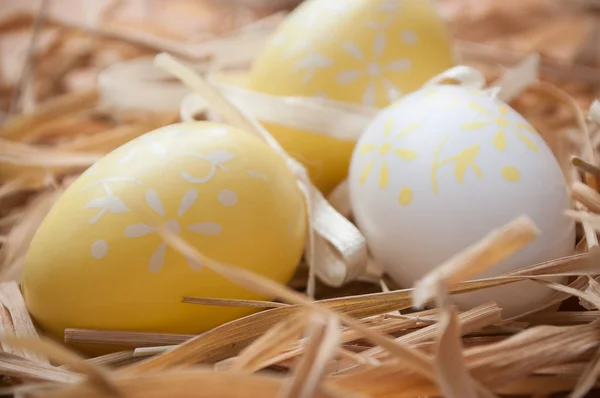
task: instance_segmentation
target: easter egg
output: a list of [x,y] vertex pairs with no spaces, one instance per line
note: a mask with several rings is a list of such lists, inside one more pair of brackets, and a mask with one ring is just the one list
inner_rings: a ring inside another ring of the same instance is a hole
[[[431,270],[496,229],[522,215],[529,216],[542,232],[531,244],[476,277],[481,278],[495,276],[527,266],[572,254],[575,242],[574,223],[563,214],[571,205],[563,174],[555,157],[543,139],[523,117],[489,92],[452,85],[441,85],[423,88],[404,97],[378,114],[361,137],[352,156],[349,174],[349,187],[351,203],[357,224],[367,239],[370,251],[375,259],[400,286],[408,287]],[[503,310],[503,317],[510,317],[541,307],[555,291],[531,281],[523,282],[452,296],[461,308],[470,308],[488,301],[496,301]]]
[[[401,95],[415,90],[432,77],[454,65],[453,55],[450,38],[433,5],[427,0],[309,0],[301,4],[281,24],[254,63],[248,82],[248,88],[273,95],[285,96],[320,97],[382,108]],[[345,177],[354,143],[329,137],[321,131],[305,131],[273,123],[264,123],[265,127],[278,139],[287,151],[307,167],[316,185],[326,194]]]
[[251,271],[281,283],[289,282],[303,253],[306,229],[306,214],[303,196],[293,175],[282,158],[258,137],[224,124],[208,122],[174,124],[158,129],[133,140],[102,158],[76,180],[61,196],[39,228],[28,251],[22,282],[26,304],[35,321],[50,335],[61,339],[65,328],[107,329],[175,333],[198,333],[252,312],[249,308],[221,307],[181,303],[183,296],[241,299],[271,299],[246,290],[197,263],[190,261],[168,246],[156,230],[157,222],[184,239],[210,258]]

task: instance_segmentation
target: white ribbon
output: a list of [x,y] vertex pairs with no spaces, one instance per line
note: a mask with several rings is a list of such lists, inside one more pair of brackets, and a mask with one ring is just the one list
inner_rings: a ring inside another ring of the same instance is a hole
[[[220,74],[213,74],[206,79],[235,105],[244,110],[260,121],[274,123],[297,129],[327,136],[346,141],[356,141],[379,110],[375,108],[326,99],[306,97],[281,97],[250,90],[221,82]],[[110,67],[101,72],[98,81],[102,103],[121,109],[152,111],[171,111],[180,110],[180,118],[185,121],[193,120],[195,115],[209,110],[207,104],[197,93],[193,92],[179,82],[167,82],[168,75],[153,65],[151,59],[143,58],[120,63]],[[196,68],[200,72],[205,68]]]
[[422,87],[426,87],[443,84],[449,81],[457,81],[461,86],[474,89],[482,89],[486,83],[484,75],[476,69],[466,66],[460,65],[451,68],[435,76],[426,82]]
[[[530,55],[513,67],[509,68],[491,85],[485,90],[491,95],[497,97],[503,101],[508,102],[519,95],[528,87],[537,81],[539,73],[540,58],[539,54],[535,53]],[[449,81],[456,81],[460,85],[464,87],[483,90],[485,88],[486,82],[484,75],[479,71],[471,67],[461,65],[450,68],[427,81],[422,87],[426,87],[443,84]]]

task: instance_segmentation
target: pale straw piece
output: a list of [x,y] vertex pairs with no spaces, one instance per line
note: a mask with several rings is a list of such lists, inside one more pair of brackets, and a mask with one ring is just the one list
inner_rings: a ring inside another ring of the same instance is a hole
[[520,94],[538,79],[539,68],[540,64],[540,58],[539,54],[535,53],[526,57],[514,67],[508,68],[502,76],[493,83],[492,87],[496,87],[499,88],[497,97],[505,102],[509,102]]
[[577,180],[571,187],[571,191],[572,197],[578,201],[586,207],[591,211],[596,213],[600,213],[600,194],[589,186]]
[[119,396],[119,392],[107,376],[107,372],[97,365],[85,361],[78,355],[64,347],[53,341],[45,338],[35,337],[18,337],[0,336],[0,341],[20,348],[26,351],[32,351],[40,354],[69,366],[69,367],[86,375],[91,383],[95,388],[107,393]]
[[[22,295],[19,286],[16,282],[0,283],[0,302],[8,311],[13,327],[13,332],[6,335],[9,339],[20,338],[26,338],[37,339],[39,336],[27,309]],[[48,359],[35,352],[24,351],[23,357],[37,363],[48,364]]]
[[339,318],[335,315],[325,316],[314,312],[309,318],[309,322],[307,324],[306,337],[304,341],[305,351],[302,357],[294,369],[292,376],[284,386],[281,394],[282,398],[310,398],[314,397],[320,386],[320,384],[325,375],[328,362],[334,358],[340,348],[341,336]]
[[[247,270],[230,265],[226,265],[206,257],[191,245],[156,222],[152,222],[156,230],[171,247],[190,260],[198,263],[225,277],[232,282],[262,294],[279,297],[291,304],[296,304],[323,315],[338,317],[343,323],[359,332],[367,339],[391,353],[397,359],[414,371],[431,380],[435,378],[430,357],[408,346],[399,343],[371,329],[361,322],[343,313],[339,313],[315,303],[305,296],[285,286],[279,284],[265,277]],[[148,219],[153,220],[154,216],[148,212]]]
[[473,245],[468,249],[455,256],[430,272],[415,283],[415,289],[413,293],[414,307],[421,307],[434,297],[438,281],[443,281],[445,285],[451,286],[461,281],[466,280],[503,260],[529,243],[538,236],[539,232],[534,223],[528,217],[522,216],[505,225],[491,232],[479,242]]

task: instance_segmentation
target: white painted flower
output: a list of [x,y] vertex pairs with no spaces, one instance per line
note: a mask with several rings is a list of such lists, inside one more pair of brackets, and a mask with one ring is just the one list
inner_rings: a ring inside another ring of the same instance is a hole
[[[160,142],[156,140],[154,134],[150,133],[147,133],[127,143],[118,150],[126,153],[119,159],[118,163],[129,163],[143,148],[147,148],[150,153],[161,158],[166,156],[168,152],[167,148]],[[161,131],[156,133],[162,133]]]
[[104,240],[97,240],[92,244],[90,248],[90,252],[93,258],[100,260],[104,258],[107,254],[109,249],[108,243]]
[[379,11],[384,18],[382,22],[372,21],[374,20],[368,20],[366,23],[368,27],[373,29],[380,30],[384,30],[388,28],[393,24],[395,16],[398,15],[397,12],[401,5],[402,0],[379,0],[378,3],[373,5],[375,9]]
[[314,76],[319,69],[327,68],[333,65],[333,61],[326,57],[313,50],[311,50],[306,56],[302,58],[295,64],[294,68],[295,72],[304,71],[304,75],[302,79],[303,83],[308,83]]
[[[165,145],[165,138],[168,140],[176,140],[185,135],[195,134],[194,129],[184,128],[165,131],[160,129],[142,135],[136,139],[129,141],[118,149],[119,153],[123,153],[123,156],[117,161],[122,164],[130,162],[134,158],[140,153],[146,151],[151,155],[163,158],[167,156],[169,152],[168,146]],[[226,135],[230,132],[227,128],[215,127],[208,130],[208,133],[219,138]]]
[[[178,220],[194,205],[198,198],[198,192],[193,189],[189,189],[182,197],[178,211],[177,219],[170,219],[165,221],[164,226],[170,230],[174,234],[179,235],[182,228]],[[185,230],[195,233],[208,236],[214,236],[218,235],[222,232],[222,228],[218,223],[212,222],[201,222],[185,226]],[[159,272],[163,267],[166,255],[167,247],[166,242],[162,241],[152,255],[149,261],[149,268],[150,272],[155,273]],[[126,227],[124,233],[129,238],[140,238],[152,234],[156,232],[154,228],[146,224],[134,224]],[[146,202],[150,208],[164,219],[166,219],[166,216],[163,204],[158,194],[155,190],[147,190],[145,197]],[[186,258],[190,267],[195,271],[200,271],[203,267]]]
[[221,170],[225,172],[229,172],[223,164],[235,158],[235,155],[227,151],[223,150],[216,150],[207,155],[201,155],[193,153],[186,153],[186,155],[207,161],[211,166],[210,170],[208,174],[202,177],[196,177],[186,172],[181,172],[182,178],[191,183],[204,183],[209,181],[213,178],[217,171],[217,170]]
[[270,182],[270,179],[265,175],[264,174],[254,170],[249,169],[247,170],[246,170],[248,175],[253,178],[258,179],[260,179],[266,182]]
[[115,195],[109,186],[109,183],[120,182],[129,182],[141,185],[141,182],[133,178],[123,177],[116,177],[112,178],[106,178],[98,181],[85,187],[82,191],[86,191],[98,185],[102,186],[106,196],[93,199],[84,206],[85,209],[96,208],[101,210],[89,220],[89,224],[94,224],[103,217],[106,213],[118,214],[130,211],[129,209],[121,199]]
[[384,76],[384,71],[395,72],[407,72],[412,68],[412,64],[410,60],[402,58],[389,62],[384,65],[380,65],[378,61],[382,55],[386,44],[386,35],[380,34],[374,38],[372,57],[367,57],[355,43],[351,42],[347,42],[343,44],[343,49],[356,60],[361,62],[363,68],[346,70],[337,75],[337,79],[338,83],[345,85],[354,83],[362,77],[367,77],[367,82],[362,97],[363,104],[368,105],[374,105],[376,94],[376,84],[379,83],[383,84],[389,101],[393,101],[401,95],[400,89],[390,80]]

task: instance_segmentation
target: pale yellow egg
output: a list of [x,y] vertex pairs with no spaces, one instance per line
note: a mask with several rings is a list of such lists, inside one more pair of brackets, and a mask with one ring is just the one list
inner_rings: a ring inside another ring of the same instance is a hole
[[49,334],[61,339],[65,328],[81,328],[183,333],[198,333],[252,312],[249,308],[214,307],[181,303],[184,296],[248,299],[269,299],[242,288],[196,263],[189,261],[167,245],[146,217],[151,214],[171,231],[185,239],[208,257],[258,273],[283,284],[289,281],[303,253],[306,229],[306,216],[304,200],[295,178],[281,157],[256,136],[220,123],[197,122],[171,125],[146,134],[117,149],[100,160],[67,189],[52,209],[37,232],[28,252],[23,277],[23,285],[26,304],[35,321]]
[[[455,64],[450,38],[433,5],[427,0],[309,0],[298,7],[281,25],[254,64],[248,83],[250,88],[273,95],[319,97],[379,107],[384,107],[398,97],[419,88],[426,81]],[[280,141],[286,150],[307,166],[316,185],[324,192],[328,192],[345,177],[354,143],[330,138],[319,132],[303,131],[265,122],[270,132]]]

